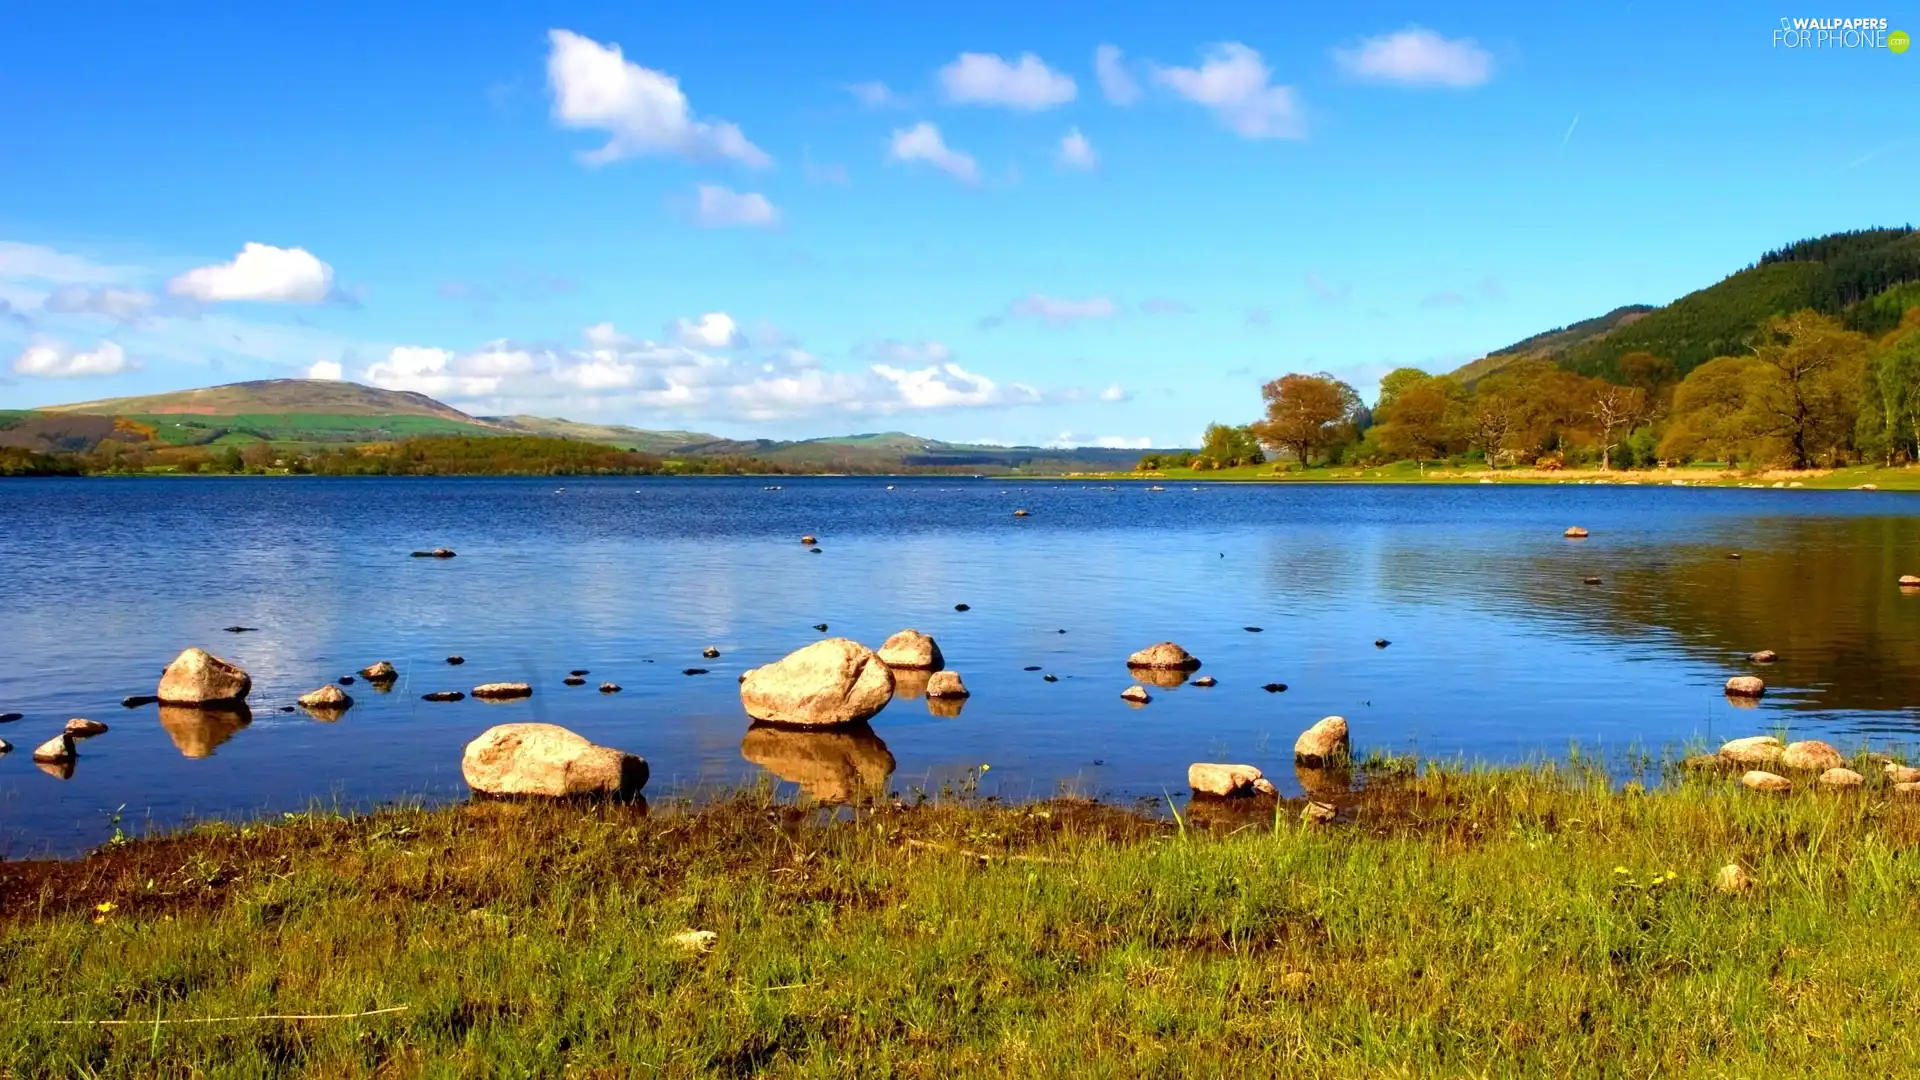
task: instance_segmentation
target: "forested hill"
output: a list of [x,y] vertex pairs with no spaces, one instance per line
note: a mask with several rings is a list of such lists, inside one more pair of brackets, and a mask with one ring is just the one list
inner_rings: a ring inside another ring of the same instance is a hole
[[1455,375],[1469,382],[1524,358],[1544,358],[1584,375],[1620,380],[1619,359],[1630,353],[1643,351],[1671,360],[1679,376],[1718,356],[1743,354],[1758,324],[1770,317],[1808,308],[1839,319],[1846,327],[1876,336],[1898,325],[1902,311],[1920,302],[1920,234],[1911,227],[1860,230],[1805,240],[1765,253],[1753,264],[1720,281],[1660,308],[1625,307],[1597,318],[1531,337],[1460,368]]

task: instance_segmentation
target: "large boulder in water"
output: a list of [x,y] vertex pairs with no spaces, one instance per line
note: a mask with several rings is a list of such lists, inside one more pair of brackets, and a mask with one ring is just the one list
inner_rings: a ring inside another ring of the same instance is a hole
[[1201,662],[1179,645],[1170,641],[1159,643],[1136,652],[1129,657],[1128,666],[1132,668],[1161,669],[1190,671],[1200,668]]
[[1294,750],[1296,764],[1316,768],[1338,765],[1350,760],[1350,739],[1348,725],[1343,717],[1329,716],[1311,726],[1298,737]]
[[937,671],[944,666],[944,657],[934,638],[910,627],[895,634],[885,641],[878,651],[879,659],[891,668],[899,669]]
[[212,655],[195,646],[184,651],[165,669],[156,694],[161,702],[169,704],[194,705],[243,701],[251,690],[251,677],[238,666]]
[[1735,676],[1726,681],[1724,691],[1729,697],[1758,698],[1765,693],[1766,684],[1761,678],[1754,676]]
[[631,795],[639,792],[648,780],[649,768],[645,760],[630,753],[598,745],[561,726],[539,723],[515,723],[493,726],[467,745],[462,758],[462,775],[473,790],[487,795],[563,797],[589,795]]
[[1259,767],[1245,764],[1195,763],[1189,766],[1188,778],[1190,788],[1195,794],[1223,798],[1254,793],[1256,783],[1264,778]]
[[353,705],[353,699],[336,685],[328,684],[298,698],[296,703],[311,714],[319,715],[326,719],[336,719]]
[[959,674],[953,671],[941,671],[933,674],[928,684],[927,695],[930,699],[962,699],[970,696],[970,692],[966,687]]
[[808,645],[771,664],[749,670],[740,685],[741,700],[748,715],[756,720],[798,727],[824,727],[851,724],[867,720],[885,708],[894,694],[894,677],[889,667],[871,650],[846,638],[830,638]]
[[888,779],[895,768],[895,760],[882,740],[864,723],[829,731],[805,731],[755,724],[741,742],[742,757],[782,779],[799,785],[813,800],[825,803],[848,803],[884,796]]

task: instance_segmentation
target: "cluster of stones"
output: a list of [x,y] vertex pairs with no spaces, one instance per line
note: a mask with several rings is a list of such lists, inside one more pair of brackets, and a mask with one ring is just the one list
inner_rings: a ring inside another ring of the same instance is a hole
[[[1724,743],[1716,754],[1700,755],[1686,762],[1690,768],[1741,770],[1740,784],[1752,790],[1771,793],[1791,792],[1796,784],[1786,773],[1813,777],[1813,784],[1829,790],[1848,790],[1862,787],[1866,782],[1864,775],[1848,767],[1842,754],[1830,744],[1815,739],[1786,743],[1774,736],[1759,735],[1734,739]],[[1885,759],[1876,759],[1884,778],[1896,795],[1920,795],[1920,769]]]

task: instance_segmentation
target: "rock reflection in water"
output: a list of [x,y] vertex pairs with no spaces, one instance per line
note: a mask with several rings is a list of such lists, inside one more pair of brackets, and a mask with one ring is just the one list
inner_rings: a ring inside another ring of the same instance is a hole
[[65,780],[71,779],[75,772],[75,760],[70,758],[63,761],[54,762],[44,761],[35,761],[34,764],[43,772],[58,779]]
[[935,717],[952,719],[959,717],[966,703],[969,699],[965,697],[927,697],[928,712]]
[[1188,681],[1192,674],[1188,669],[1128,667],[1127,674],[1136,681],[1163,689],[1170,689],[1180,687]]
[[217,747],[231,738],[251,721],[251,712],[244,704],[216,708],[162,704],[159,708],[159,721],[183,756],[190,758],[204,758],[212,755]]
[[929,670],[907,669],[893,669],[894,685],[894,697],[912,700],[925,697],[933,673]]
[[741,744],[742,758],[763,768],[783,780],[798,784],[812,799],[825,803],[846,803],[883,796],[896,762],[883,741],[865,724],[825,731],[796,730],[758,723],[749,729]]

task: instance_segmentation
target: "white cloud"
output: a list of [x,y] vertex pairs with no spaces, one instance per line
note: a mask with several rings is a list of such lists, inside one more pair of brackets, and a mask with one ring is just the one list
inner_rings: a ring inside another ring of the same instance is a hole
[[930,122],[923,121],[910,128],[894,130],[890,144],[889,157],[893,160],[905,162],[924,161],[970,185],[979,184],[978,164],[972,156],[949,148],[945,143],[937,126]]
[[[669,327],[669,336],[679,344],[693,348],[731,348],[746,345],[746,338],[733,318],[725,312],[703,313],[697,320],[679,319]],[[590,333],[599,331],[603,326],[610,332],[610,324],[603,324],[590,329]]]
[[1099,157],[1088,139],[1075,126],[1060,141],[1057,162],[1060,168],[1088,171],[1096,169],[1099,163]]
[[120,282],[139,276],[143,271],[136,267],[102,265],[80,256],[62,252],[45,246],[0,240],[0,279],[33,280],[59,284],[99,285]]
[[13,360],[11,367],[16,374],[36,378],[78,378],[107,376],[124,372],[138,365],[130,363],[120,344],[110,341],[101,342],[93,351],[75,352],[59,341],[43,340],[30,345]]
[[860,104],[869,108],[882,108],[904,105],[905,101],[883,82],[875,80],[851,84],[844,87]]
[[966,52],[940,70],[939,79],[948,101],[963,104],[996,105],[1026,111],[1040,111],[1073,100],[1078,89],[1070,76],[1051,70],[1035,53],[1024,53],[1013,64],[994,54]]
[[1062,431],[1044,445],[1051,449],[1070,449],[1084,447],[1093,447],[1107,449],[1151,449],[1155,444],[1151,437],[1101,436],[1090,436],[1078,435],[1071,431]]
[[1332,50],[1336,63],[1350,75],[1363,80],[1412,86],[1464,88],[1482,85],[1492,77],[1492,56],[1471,38],[1449,39],[1434,31],[1413,25],[1395,33],[1365,38],[1352,47]]
[[285,249],[249,241],[231,262],[195,268],[172,279],[167,285],[170,294],[204,302],[241,301],[316,303],[326,300],[332,291],[333,269],[301,247]]
[[1119,383],[1114,383],[1105,388],[1099,395],[1101,401],[1111,403],[1121,402],[1129,399],[1130,396]]
[[738,126],[723,120],[694,120],[686,97],[673,76],[626,61],[618,44],[605,45],[565,29],[549,30],[548,80],[554,96],[553,117],[567,128],[602,130],[611,137],[604,147],[581,156],[587,164],[596,165],[634,156],[670,154],[696,159],[723,158],[762,168],[771,164],[771,158],[746,138]]
[[1036,293],[1015,301],[1009,305],[1009,314],[1018,317],[1030,317],[1052,325],[1063,325],[1080,320],[1112,318],[1119,314],[1119,307],[1109,296],[1101,295],[1079,300],[1057,298]]
[[1245,138],[1300,138],[1305,136],[1304,118],[1293,87],[1270,85],[1271,73],[1258,52],[1236,41],[1214,45],[1204,52],[1200,68],[1153,66],[1154,80],[1194,103],[1212,109],[1223,124]]
[[705,228],[741,227],[770,228],[780,223],[780,212],[763,194],[736,192],[724,186],[702,184],[698,186],[694,221]]
[[537,359],[533,352],[514,348],[506,342],[491,342],[472,354],[458,355],[449,350],[430,347],[398,346],[391,349],[386,358],[367,367],[362,374],[362,381],[383,389],[419,392],[437,398],[472,399],[498,394],[512,377],[528,375],[536,371]]
[[1137,81],[1127,68],[1123,58],[1122,50],[1112,44],[1102,44],[1096,49],[1095,58],[1096,74],[1106,100],[1112,104],[1120,106],[1132,105],[1141,98],[1141,90]]
[[874,364],[870,370],[892,386],[906,408],[933,409],[1038,403],[1043,399],[1040,391],[1028,385],[1017,383],[1001,386],[985,376],[970,372],[950,361],[916,369],[904,369],[885,364]]
[[336,361],[318,361],[308,367],[304,373],[305,378],[319,380],[337,381],[343,378],[343,365]]
[[156,302],[151,294],[137,290],[106,288],[91,288],[77,284],[62,285],[48,295],[41,305],[44,311],[57,314],[93,314],[121,321],[131,321],[146,313]]

